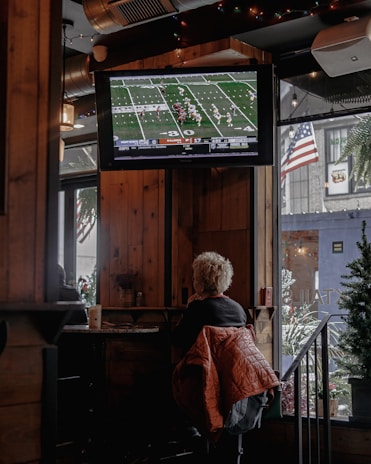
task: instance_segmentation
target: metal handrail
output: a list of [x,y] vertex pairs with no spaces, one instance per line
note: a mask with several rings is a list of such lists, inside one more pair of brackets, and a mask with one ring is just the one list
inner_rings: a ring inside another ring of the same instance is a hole
[[[304,460],[304,452],[307,451],[305,462],[309,464],[312,462],[312,450],[311,443],[315,443],[316,455],[314,459],[314,463],[321,464],[321,456],[326,464],[331,464],[332,460],[331,439],[331,431],[329,391],[329,367],[328,344],[328,323],[331,318],[340,315],[334,314],[325,315],[293,361],[281,379],[282,382],[287,382],[293,374],[294,376],[294,403],[295,435],[295,443],[297,458],[297,464],[303,464]],[[314,375],[315,395],[314,399],[315,409],[315,416],[314,420],[310,416],[310,412],[309,401],[310,397],[309,384],[309,352],[314,347]],[[323,419],[320,423],[318,412],[318,388],[319,384],[318,375],[318,365],[322,370],[322,379],[321,383],[323,395]],[[306,415],[303,414],[302,407],[302,362],[306,361]],[[307,424],[307,444],[306,451],[303,446],[303,423],[305,420]],[[318,339],[321,338],[321,354],[320,365],[318,358]],[[313,425],[315,430],[315,436],[312,437],[312,429]],[[321,450],[321,443],[323,440],[322,453]]]
[[282,381],[287,381],[288,379],[297,368],[308,352],[313,344],[313,343],[318,337],[325,326],[327,326],[328,322],[332,315],[329,314],[324,317],[316,328],[313,333],[309,338],[291,364],[282,378]]

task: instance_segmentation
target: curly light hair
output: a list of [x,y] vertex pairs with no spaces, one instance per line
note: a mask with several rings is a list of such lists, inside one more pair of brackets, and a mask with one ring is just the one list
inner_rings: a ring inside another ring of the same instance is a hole
[[222,293],[228,289],[231,285],[234,272],[233,267],[229,259],[226,258],[214,251],[208,251],[200,254],[194,259],[192,267],[193,267],[193,282],[195,291],[199,294],[204,294],[215,295],[219,293]]

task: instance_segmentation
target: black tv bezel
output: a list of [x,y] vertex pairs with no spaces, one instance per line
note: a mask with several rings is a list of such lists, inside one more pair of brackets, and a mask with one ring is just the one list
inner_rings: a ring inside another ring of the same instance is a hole
[[[94,73],[97,123],[97,131],[99,171],[128,170],[163,169],[202,167],[229,167],[268,166],[274,164],[274,88],[273,65],[267,64],[257,64],[253,65],[231,66],[174,68],[156,69],[128,70],[97,71]],[[186,156],[182,157],[154,158],[150,157],[146,158],[115,159],[114,154],[110,85],[110,78],[123,76],[144,77],[152,75],[159,78],[178,74],[236,72],[244,71],[255,71],[257,75],[257,92],[258,132],[257,151],[246,151],[246,157],[236,156],[232,153],[227,153],[222,157],[212,154],[190,158]]]

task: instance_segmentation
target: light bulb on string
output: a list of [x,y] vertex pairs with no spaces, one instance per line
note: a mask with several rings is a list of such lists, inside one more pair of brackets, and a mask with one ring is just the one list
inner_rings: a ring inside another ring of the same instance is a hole
[[296,93],[295,91],[295,89],[292,97],[291,104],[293,108],[296,108],[298,104],[298,98]]

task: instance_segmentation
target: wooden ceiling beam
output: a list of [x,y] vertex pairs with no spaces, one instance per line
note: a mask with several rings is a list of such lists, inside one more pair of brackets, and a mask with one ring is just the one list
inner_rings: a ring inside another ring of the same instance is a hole
[[167,67],[172,67],[176,68],[181,67],[221,66],[228,65],[244,65],[254,63],[263,64],[272,62],[272,57],[270,53],[258,49],[233,38],[226,38],[180,49],[176,49],[159,55],[147,57],[142,59],[130,62],[106,69],[113,70],[138,69],[155,69]]

